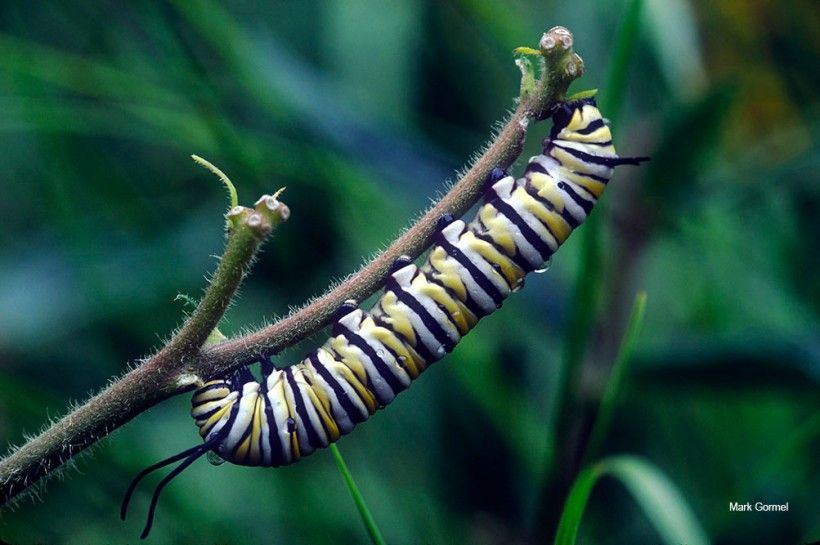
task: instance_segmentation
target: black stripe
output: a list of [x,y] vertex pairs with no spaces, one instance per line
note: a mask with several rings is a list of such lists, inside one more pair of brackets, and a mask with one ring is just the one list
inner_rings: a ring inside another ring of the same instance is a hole
[[452,298],[464,304],[470,312],[478,318],[480,318],[489,314],[473,299],[465,285],[466,298],[462,300],[454,291],[437,279],[435,277],[432,273],[433,270],[441,276],[444,274],[434,267],[428,257],[428,262],[431,269],[431,273],[427,277],[428,282],[433,282],[440,286],[448,292]]
[[605,126],[603,119],[599,119],[589,123],[587,126],[574,132],[581,135],[588,135]]
[[606,140],[608,141],[596,142],[577,142],[575,143],[580,143],[585,145],[589,145],[596,146],[604,147],[612,145],[612,140]]
[[[253,425],[253,418],[252,416],[250,423],[244,430],[242,434],[236,444],[233,450],[231,457],[242,465],[250,465],[245,463],[244,459],[240,461],[236,459],[236,455],[238,451],[245,439],[249,437],[251,433]],[[247,459],[250,455],[250,446],[245,457]],[[236,404],[239,405],[239,399]]]
[[[551,211],[557,211],[554,204],[547,199],[539,195],[537,188],[528,180],[524,187],[526,192],[537,201],[543,204]],[[579,226],[580,222],[563,206],[561,211],[558,212],[561,216],[569,225],[573,229]]]
[[545,167],[539,162],[535,161],[532,161],[527,164],[524,175],[526,176],[527,173],[533,171],[550,176]]
[[[536,221],[543,226],[546,231],[552,236],[556,243],[559,247],[561,243],[558,236],[554,233],[552,229],[546,221],[542,220],[535,214],[531,214]],[[502,207],[503,206],[509,206],[509,210],[517,215],[521,218],[521,222],[525,225],[527,224],[524,219],[520,217],[520,216],[511,205],[507,205],[507,203],[500,200],[498,201],[503,203]],[[537,233],[534,231],[532,232],[541,240]],[[544,254],[540,249],[539,252],[542,256]],[[550,209],[554,208],[550,203]],[[551,249],[548,256],[552,254]],[[520,227],[520,224],[516,223],[516,225]],[[546,242],[542,241],[546,246]],[[505,211],[505,216],[507,215]]]
[[[227,420],[223,426],[216,434],[214,440],[217,447],[221,444],[224,439],[228,436],[238,414],[239,406],[238,402],[235,402],[232,407]],[[214,451],[218,454],[220,452]]]
[[[301,366],[302,377],[308,385],[308,387],[312,388],[317,385],[319,386],[308,373],[305,372],[307,368],[307,361],[306,359],[297,364]],[[313,406],[322,427],[325,431],[328,438],[328,444],[332,442],[331,437],[332,433],[321,414],[316,405],[314,404]],[[331,412],[330,418],[333,420],[333,416]],[[320,400],[318,404],[322,404]]]
[[215,390],[223,388],[230,389],[230,388],[225,382],[221,382],[218,384],[216,384],[205,386],[199,389],[194,393],[193,397],[196,397],[204,393]]
[[[517,212],[513,207],[502,200],[499,199],[491,204],[512,223],[517,227],[530,245],[537,251],[543,262],[547,261],[552,254],[552,250],[549,246],[526,222]],[[536,264],[535,266],[531,265],[524,269],[528,272],[541,264]],[[547,228],[548,232],[552,232]]]
[[575,192],[571,185],[567,183],[562,181],[557,184],[559,188],[567,193],[573,201],[579,205],[585,212],[588,216],[591,211],[594,205],[594,203],[582,197]]
[[554,147],[558,148],[565,151],[571,155],[585,162],[593,164],[605,166],[611,168],[619,165],[623,163],[618,157],[604,157],[591,154],[572,148],[562,146],[553,142]]
[[[339,322],[335,322],[332,327],[332,335],[335,337],[344,336],[349,346],[350,342],[344,334],[349,330]],[[372,393],[376,391],[371,380],[371,377],[365,372],[365,387]],[[343,358],[340,354],[340,361],[343,362]]]
[[[221,405],[207,412],[195,417],[197,421],[198,420],[207,420],[219,411],[225,408],[225,404]],[[208,402],[217,402],[221,400],[212,400]],[[199,406],[200,405],[194,406],[194,409]],[[199,404],[201,405],[205,403]],[[226,398],[221,398],[224,399]]]
[[[390,369],[388,365],[362,337],[353,331],[346,331],[343,334],[349,343],[361,350],[371,361],[376,369],[377,373],[387,382],[394,394],[397,394],[405,389],[403,385]],[[378,396],[378,392],[374,387],[373,392]]]
[[604,184],[608,184],[609,178],[602,176],[593,174],[577,172],[578,171],[570,171],[575,175],[583,177],[587,177],[594,180]]
[[262,392],[265,402],[265,412],[268,423],[268,440],[271,452],[271,461],[273,468],[282,465],[286,462],[285,458],[284,447],[279,436],[277,423],[272,409],[272,405],[268,395],[269,390],[267,386],[268,380],[274,369],[270,374],[263,375],[262,386]]
[[[247,367],[243,367],[234,371],[232,380],[233,382],[234,390],[239,394],[237,399],[234,403],[234,407],[238,412],[242,399],[243,395],[244,384],[255,380]],[[251,419],[251,424],[244,429],[242,434],[236,444],[236,446],[231,453],[231,458],[235,460],[237,451],[242,442],[249,436],[252,428],[253,419]]]
[[[410,345],[408,341],[402,339],[405,338],[395,331],[392,326],[384,321],[379,314],[373,313],[371,316],[377,326],[385,329],[391,333],[411,356],[414,361],[416,357],[425,361],[424,358],[414,347]],[[401,357],[396,352],[389,348],[388,348],[397,360]],[[421,369],[419,372],[423,371],[425,369]],[[401,366],[406,367],[406,364]],[[383,308],[381,312],[383,313]]]
[[[413,349],[425,363],[429,363],[438,360],[429,350],[424,343],[420,341],[418,333],[414,330],[418,341],[416,345],[412,345],[410,340],[397,331],[379,315],[375,313],[371,315],[375,322],[380,326],[390,330],[397,338],[406,340],[404,344]],[[382,309],[385,317],[389,317],[389,315]],[[399,295],[396,294],[397,299],[400,300]]]
[[[439,344],[443,345],[447,352],[451,352],[457,341],[450,338],[443,327],[427,310],[420,301],[417,300],[414,295],[401,288],[394,278],[390,277],[388,280],[387,285],[396,295],[401,302],[410,308],[414,313],[418,315],[422,322],[431,333]],[[434,359],[428,361],[436,361],[442,357],[434,354]],[[417,337],[420,343],[423,344],[421,337],[417,331]]]
[[[302,424],[306,431],[309,443],[314,449],[326,446],[319,436],[314,427],[312,422],[309,417],[305,403],[300,390],[294,376],[291,367],[283,370],[292,389],[296,412],[302,422]],[[298,433],[298,429],[294,433]]]
[[530,266],[526,258],[517,251],[515,251],[512,256],[503,247],[496,243],[488,233],[489,231],[484,223],[479,218],[478,220],[483,230],[487,231],[487,234],[481,233],[473,229],[470,229],[476,237],[490,244],[503,255],[510,259],[520,268],[526,271]]
[[366,421],[369,416],[362,413],[349,398],[348,394],[331,373],[319,359],[317,353],[313,352],[308,356],[314,368],[322,378],[333,390],[340,405],[351,421],[356,424]]
[[457,261],[461,266],[465,268],[478,286],[493,300],[498,308],[505,298],[498,290],[488,277],[482,273],[472,261],[458,248],[446,240],[442,235],[440,243],[442,247],[448,255]]

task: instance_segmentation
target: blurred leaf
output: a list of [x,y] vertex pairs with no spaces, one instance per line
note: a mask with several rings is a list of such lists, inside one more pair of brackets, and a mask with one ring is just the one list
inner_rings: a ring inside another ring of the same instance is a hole
[[658,146],[651,154],[651,160],[645,168],[647,181],[645,187],[647,198],[652,202],[648,206],[657,220],[663,221],[667,218],[678,217],[679,207],[688,205],[697,193],[700,169],[714,156],[723,121],[727,118],[734,92],[733,86],[715,87],[691,104],[682,104],[664,123]]
[[588,459],[596,456],[609,427],[618,397],[621,392],[627,371],[638,336],[641,330],[647,297],[645,292],[639,292],[636,296],[631,310],[626,329],[613,366],[597,412],[584,457]]
[[606,82],[600,101],[600,108],[604,116],[609,119],[613,126],[618,127],[620,120],[630,63],[636,43],[640,35],[640,22],[644,0],[627,0],[616,36]]
[[729,337],[722,340],[700,338],[680,339],[667,349],[650,354],[643,354],[636,362],[634,374],[643,382],[651,384],[653,388],[673,388],[688,389],[696,386],[718,388],[736,392],[743,389],[758,391],[776,389],[792,392],[804,392],[810,394],[820,385],[820,341],[815,338],[734,338]]
[[188,101],[185,97],[196,91],[195,87],[181,93],[151,82],[142,74],[136,74],[97,60],[90,60],[86,57],[0,33],[0,68],[14,75],[22,75],[35,78],[62,88],[90,97],[142,104],[150,103],[176,109],[185,107]]
[[646,17],[649,31],[661,71],[666,77],[670,90],[678,97],[694,96],[703,90],[706,81],[696,16],[689,0],[647,0]]
[[582,471],[578,476],[567,499],[554,543],[558,545],[574,545],[584,512],[595,483],[602,477],[608,475],[620,480],[637,502],[664,542],[669,545],[708,545],[709,541],[706,534],[685,500],[675,486],[662,472],[645,460],[632,456],[619,456],[606,459]]

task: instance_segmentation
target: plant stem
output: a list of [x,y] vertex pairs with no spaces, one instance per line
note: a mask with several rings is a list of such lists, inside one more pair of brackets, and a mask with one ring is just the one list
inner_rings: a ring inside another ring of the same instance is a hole
[[267,207],[257,206],[257,210],[235,206],[227,215],[231,227],[223,254],[211,281],[197,307],[170,341],[157,353],[43,431],[0,461],[0,505],[4,504],[86,448],[163,399],[191,387],[198,379],[197,375],[184,371],[192,365],[197,354],[227,309],[237,289],[261,245],[282,219],[281,214],[288,209],[282,204],[280,210],[272,211]]
[[233,369],[254,362],[260,354],[273,354],[310,336],[328,324],[333,313],[346,299],[362,300],[379,289],[392,263],[402,254],[416,258],[428,247],[440,217],[445,214],[462,215],[479,199],[487,176],[494,167],[508,168],[520,154],[530,121],[546,118],[553,103],[563,98],[569,83],[583,74],[583,60],[573,52],[572,34],[563,27],[555,27],[541,37],[538,80],[524,66],[521,93],[517,106],[501,129],[469,168],[441,199],[382,253],[343,283],[277,323],[244,336],[214,345],[202,346],[227,308],[261,244],[278,222],[287,218],[288,210],[271,195],[257,201],[255,210],[235,206],[228,215],[230,234],[226,248],[212,282],[198,307],[171,341],[155,355],[149,358],[0,461],[0,506],[4,504],[45,476],[50,474],[75,455],[162,400],[187,390],[200,381],[223,375]]
[[571,34],[561,27],[554,27],[546,36],[560,28],[570,37],[569,45],[541,58],[543,64],[541,78],[530,88],[529,71],[522,78],[522,91],[518,105],[495,138],[486,146],[483,152],[444,196],[384,251],[341,284],[276,323],[252,333],[203,350],[198,368],[203,377],[208,378],[221,375],[232,369],[252,362],[257,355],[276,353],[303,340],[327,325],[336,309],[349,299],[360,301],[372,294],[380,287],[393,262],[402,255],[415,259],[428,248],[436,229],[437,220],[447,213],[459,217],[472,207],[482,194],[485,179],[494,167],[508,168],[520,154],[530,120],[544,119],[553,103],[563,97],[569,84],[583,73],[583,62],[572,50]]
[[335,444],[330,444],[330,448],[339,469],[345,481],[356,506],[372,542],[376,545],[385,545],[385,542],[377,525],[365,502],[363,497],[354,480],[340,452]]

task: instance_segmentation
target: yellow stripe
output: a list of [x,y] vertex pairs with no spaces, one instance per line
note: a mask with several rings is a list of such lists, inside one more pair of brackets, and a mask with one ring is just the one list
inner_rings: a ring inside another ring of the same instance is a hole
[[369,316],[362,321],[362,330],[377,340],[393,352],[399,358],[404,358],[401,362],[411,378],[415,379],[425,369],[425,363],[412,347],[401,340],[394,332],[387,328],[376,325],[371,316]]
[[248,454],[249,449],[251,440],[251,436],[246,437],[236,450],[232,457],[232,461],[236,463],[242,463],[245,459]]
[[221,388],[207,391],[194,396],[191,403],[196,405],[223,398],[230,394],[230,389],[226,387],[225,388]]
[[331,414],[329,399],[325,392],[309,383],[306,390],[307,394],[310,399],[313,406],[323,423],[326,431],[329,436],[329,441],[334,442],[341,436],[337,425]]
[[444,306],[446,313],[455,324],[457,329],[461,335],[465,335],[477,321],[474,315],[467,309],[465,305],[453,297],[442,287],[435,283],[428,281],[425,274],[419,274],[413,281],[414,287],[422,294],[428,297],[438,304]]
[[606,186],[606,184],[581,174],[576,174],[567,170],[563,174],[565,180],[583,188],[587,191],[596,199],[600,198]]
[[504,249],[508,256],[515,255],[517,249],[515,243],[513,235],[494,207],[488,204],[480,208],[478,215],[481,221],[487,229],[487,233],[496,245]]
[[250,439],[250,461],[255,464],[260,463],[262,458],[260,448],[259,437],[261,434],[262,412],[262,400],[261,396],[257,396],[253,417],[250,425],[252,425]]
[[549,201],[552,206],[558,211],[563,211],[564,207],[564,201],[561,193],[557,188],[555,180],[552,177],[542,173],[534,172],[528,175],[529,179],[539,196]]
[[294,377],[298,385],[304,385],[308,396],[313,406],[320,418],[324,423],[325,429],[331,437],[331,442],[336,440],[339,436],[338,428],[330,410],[330,401],[326,392],[317,386],[313,372],[304,362],[301,362],[294,367]]
[[[577,132],[569,132],[561,136],[560,139],[582,143],[601,143],[611,141],[612,137],[610,129],[605,125],[600,128],[588,134],[581,134]],[[586,124],[584,128],[589,124]]]
[[354,372],[360,382],[366,383],[367,377],[364,365],[359,358],[358,352],[350,345],[345,337],[340,335],[331,339],[330,345],[333,350],[342,357],[342,362],[350,369]]
[[337,363],[335,368],[342,377],[355,391],[358,396],[365,405],[370,415],[373,414],[377,408],[375,397],[358,379],[355,375],[346,365],[334,360]]
[[417,343],[416,334],[409,319],[398,305],[398,298],[396,294],[390,291],[384,293],[380,300],[379,304],[385,315],[384,321],[391,326],[393,330],[405,338],[414,347]]
[[524,208],[546,224],[549,230],[561,245],[571,233],[572,229],[565,219],[555,212],[548,210],[546,206],[539,202],[526,192],[523,187],[518,187],[513,194],[513,197],[517,199]]
[[[296,421],[295,414],[295,410],[291,403],[290,399],[288,398],[287,391],[290,389],[283,376],[282,378],[277,384],[281,383],[282,390],[282,399],[284,400],[287,407],[288,417]],[[298,461],[301,457],[300,449],[297,430],[289,433],[289,437],[291,445],[291,457],[293,462]],[[291,391],[291,395],[295,396],[297,394]]]
[[516,285],[525,274],[523,270],[516,265],[513,261],[499,251],[490,243],[476,237],[471,231],[467,230],[460,238],[460,242],[466,244],[471,250],[476,252],[493,265],[497,265],[500,270],[501,274],[509,285]]
[[202,418],[206,414],[222,406],[227,403],[232,403],[228,400],[222,397],[222,399],[211,401],[194,406],[191,410],[191,416],[196,419]]
[[204,425],[200,426],[200,435],[204,438],[215,424],[219,422],[219,421],[225,413],[234,403],[227,403],[223,408],[218,411],[207,420]]
[[588,123],[587,121],[582,118],[581,109],[575,109],[572,117],[570,121],[564,129],[570,131],[575,131],[583,129]]
[[440,283],[455,293],[456,296],[462,301],[466,301],[467,297],[467,291],[466,287],[459,276],[457,266],[452,261],[448,260],[448,256],[445,250],[440,246],[436,246],[431,252],[428,257],[428,261],[435,271],[432,275],[434,280]]

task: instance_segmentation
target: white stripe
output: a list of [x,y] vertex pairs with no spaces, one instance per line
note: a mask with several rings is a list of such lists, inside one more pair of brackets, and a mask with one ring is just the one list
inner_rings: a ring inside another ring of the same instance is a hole
[[[336,370],[338,365],[347,368],[342,362],[338,361],[324,348],[320,348],[317,352],[320,361],[331,375],[340,385],[347,395],[348,399],[359,409],[360,415],[365,418],[369,418],[369,412],[366,406],[355,390],[349,383],[347,379]],[[334,406],[334,418],[340,420],[346,417],[336,413],[337,407],[340,413],[344,411],[339,403]],[[355,425],[350,422],[350,430]]]
[[[303,373],[302,366],[298,364],[291,367],[294,380],[298,389],[313,429],[320,438],[321,445],[312,445],[317,448],[325,447],[330,443],[321,418],[316,410],[312,400],[306,390],[310,388],[305,379]],[[300,423],[301,418],[296,421]]]
[[[472,277],[472,275],[458,260],[447,254],[447,258],[456,269],[470,296],[481,308],[485,313],[489,314],[496,310],[497,306],[492,297],[481,288]],[[466,227],[463,221],[457,220],[446,227],[441,232],[445,239],[456,247],[460,236],[464,231]],[[503,185],[507,183],[507,177],[496,183],[494,187]]]
[[515,224],[499,211],[497,211],[498,220],[503,223],[506,231],[508,231],[513,238],[513,241],[519,252],[531,266],[536,267],[540,266],[544,261],[539,253],[527,240]]
[[275,369],[268,377],[267,391],[268,402],[270,403],[274,419],[274,429],[279,438],[282,448],[281,457],[285,465],[293,461],[293,457],[291,450],[290,435],[287,431],[287,426],[286,422],[289,415],[286,402],[284,396],[284,383],[283,371],[279,369]]

